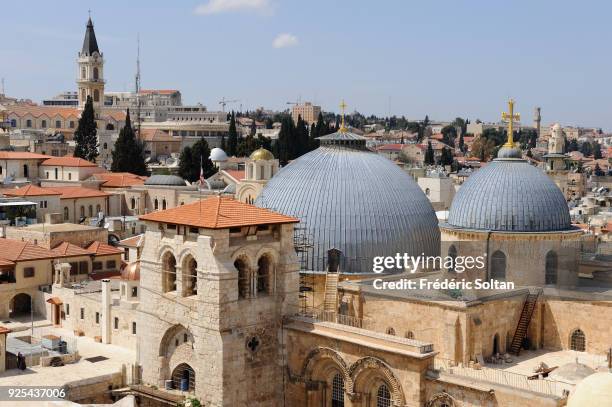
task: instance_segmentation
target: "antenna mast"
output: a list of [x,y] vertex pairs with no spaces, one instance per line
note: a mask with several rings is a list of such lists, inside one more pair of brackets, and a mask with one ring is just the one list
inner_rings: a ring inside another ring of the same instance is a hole
[[137,54],[136,67],[135,84],[135,88],[137,108],[137,129],[138,135],[140,138],[141,130],[141,108],[140,89],[141,91],[140,82],[141,78],[140,71],[140,46],[139,33],[137,36]]

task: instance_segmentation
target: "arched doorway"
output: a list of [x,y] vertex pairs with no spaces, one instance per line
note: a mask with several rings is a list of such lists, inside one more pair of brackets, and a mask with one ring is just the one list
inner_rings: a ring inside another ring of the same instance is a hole
[[185,363],[181,363],[174,369],[171,376],[174,388],[182,391],[193,392],[195,391],[195,373],[192,367]]
[[496,333],[493,339],[493,343],[492,354],[495,355],[499,353],[500,353],[500,339],[499,334]]
[[30,315],[32,309],[31,306],[31,298],[29,294],[21,293],[14,296],[10,302],[10,306],[9,317],[12,318]]

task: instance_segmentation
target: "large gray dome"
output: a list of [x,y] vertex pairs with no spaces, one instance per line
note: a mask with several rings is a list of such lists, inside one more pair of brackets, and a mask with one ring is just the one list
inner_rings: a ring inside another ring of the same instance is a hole
[[496,159],[471,175],[456,194],[451,206],[447,223],[451,226],[459,228],[514,232],[548,232],[572,229],[568,206],[561,191],[543,171],[531,165],[525,160],[508,158],[510,159]]
[[343,252],[340,265],[342,271],[360,273],[372,272],[372,258],[376,256],[393,256],[397,253],[435,255],[439,254],[440,235],[434,210],[427,198],[409,175],[385,157],[365,150],[365,138],[349,133],[337,133],[320,138],[321,147],[300,157],[285,167],[269,181],[255,202],[257,206],[264,207],[299,218],[305,235],[314,246],[308,252],[306,270],[325,271],[327,264],[327,251],[333,247]]

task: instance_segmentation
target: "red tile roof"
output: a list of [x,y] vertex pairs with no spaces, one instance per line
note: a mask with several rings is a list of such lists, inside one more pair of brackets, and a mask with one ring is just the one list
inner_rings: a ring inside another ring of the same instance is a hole
[[103,173],[95,174],[93,178],[104,181],[101,185],[101,187],[112,188],[118,188],[131,186],[136,185],[143,185],[147,177],[145,176],[139,176],[134,174],[128,173],[110,173]]
[[227,169],[223,170],[223,171],[236,180],[239,181],[245,178],[245,170],[241,170]]
[[28,152],[6,151],[0,151],[0,159],[5,160],[21,160],[34,159],[45,160],[51,158],[50,156]]
[[43,188],[51,191],[55,191],[61,193],[60,199],[64,199],[86,198],[91,197],[103,197],[110,196],[110,194],[106,192],[89,188],[75,186],[73,187],[47,187]]
[[41,165],[46,166],[55,166],[76,167],[97,167],[97,164],[88,161],[81,158],[70,156],[65,156],[63,157],[56,157],[50,158],[42,163]]
[[401,151],[404,146],[405,148],[405,144],[402,144],[396,143],[394,144],[388,144],[382,145],[377,147],[377,150],[382,151]]
[[231,198],[216,196],[166,210],[155,212],[141,216],[140,220],[144,220],[212,229],[223,229],[234,227],[269,224],[298,223],[298,219],[234,200]]
[[52,189],[48,188],[42,188],[38,186],[30,184],[30,185],[25,186],[18,188],[10,190],[6,190],[2,192],[8,196],[17,196],[21,197],[30,196],[42,196],[61,195],[61,193]]
[[111,255],[120,254],[124,253],[124,250],[115,247],[108,244],[97,241],[95,241],[85,248],[91,254],[98,256]]
[[43,259],[49,259],[58,257],[58,253],[28,242],[4,238],[0,238],[0,258],[6,260],[13,261],[11,262],[19,261]]
[[65,107],[47,106],[29,105],[18,104],[7,106],[7,114],[14,114],[20,117],[31,115],[34,117],[38,117],[46,115],[50,118],[53,118],[59,115],[63,118],[77,118],[80,116],[80,112],[78,108]]
[[92,254],[92,253],[74,244],[67,242],[63,242],[51,250],[57,253],[62,256],[84,256]]

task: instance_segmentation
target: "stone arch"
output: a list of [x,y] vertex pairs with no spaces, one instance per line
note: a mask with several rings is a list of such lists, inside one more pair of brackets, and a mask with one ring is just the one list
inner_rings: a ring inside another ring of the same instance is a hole
[[161,259],[162,283],[162,292],[164,293],[174,291],[176,291],[176,267],[177,263],[176,258],[171,250],[166,250],[162,255]]
[[176,324],[167,329],[164,333],[159,344],[158,354],[161,365],[159,380],[166,380],[171,379],[171,373],[180,365],[184,363],[195,363],[196,352],[195,351],[195,340],[191,331],[181,324]]
[[347,393],[351,394],[356,392],[364,394],[375,392],[382,383],[386,384],[391,393],[394,406],[403,406],[405,403],[405,399],[401,384],[389,366],[383,361],[375,357],[368,356],[357,360],[349,369],[349,374],[351,378],[352,387],[347,387]]
[[332,349],[324,347],[317,347],[309,352],[302,367],[301,376],[304,380],[331,380],[333,374],[337,372],[341,374],[344,380],[345,390],[352,389],[353,385],[348,366],[344,360],[337,352]]
[[497,355],[495,354],[501,353],[501,348],[500,337],[499,333],[495,333],[492,339],[492,355]]
[[257,295],[266,295],[271,294],[274,290],[274,284],[277,261],[277,257],[273,251],[261,249],[257,256],[257,267],[255,270],[255,286]]
[[32,308],[32,299],[30,295],[26,293],[18,293],[11,298],[9,305],[9,316],[10,318],[27,315],[30,315]]
[[255,198],[256,194],[255,188],[251,186],[247,186],[242,188],[240,192],[239,201],[247,203],[252,204]]
[[252,294],[253,290],[253,274],[252,270],[253,270],[251,259],[246,253],[242,252],[237,255],[233,257],[233,264],[234,268],[238,271],[238,279],[237,283],[238,287],[238,298],[243,299],[250,298]]
[[173,383],[173,387],[182,391],[193,392],[195,391],[195,378],[196,374],[194,369],[187,363],[181,363],[172,370],[171,379]]
[[444,406],[453,407],[458,406],[454,398],[445,392],[441,392],[436,394],[432,397],[426,402],[425,407],[439,407]]
[[181,277],[183,296],[190,296],[197,295],[197,283],[198,279],[197,274],[198,273],[197,269],[198,263],[194,256],[190,251],[180,256],[181,260]]

